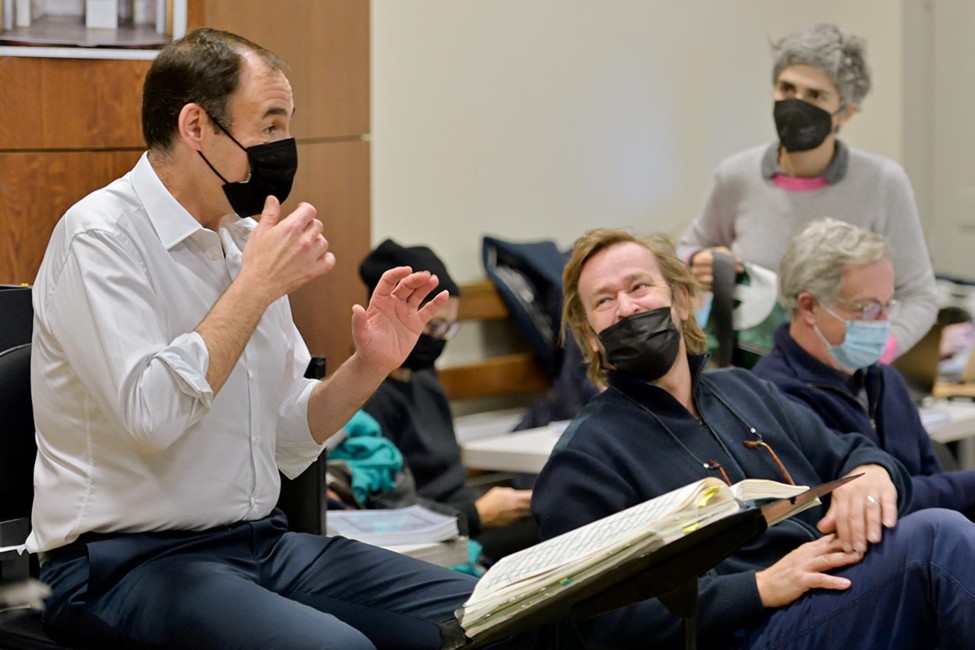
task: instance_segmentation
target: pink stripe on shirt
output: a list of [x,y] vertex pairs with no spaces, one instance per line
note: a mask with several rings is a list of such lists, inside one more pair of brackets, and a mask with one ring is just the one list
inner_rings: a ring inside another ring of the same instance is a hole
[[771,180],[779,187],[788,191],[797,192],[811,191],[821,188],[829,183],[824,176],[807,177],[795,177],[782,174],[774,174]]

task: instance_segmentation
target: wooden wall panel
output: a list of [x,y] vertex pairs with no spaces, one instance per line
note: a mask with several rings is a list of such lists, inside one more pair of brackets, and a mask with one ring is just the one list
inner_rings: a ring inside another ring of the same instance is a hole
[[126,173],[135,164],[142,150],[126,151],[104,151],[0,153],[0,219],[4,233],[0,241],[0,283],[32,283],[35,277],[52,230],[64,212],[79,199]]
[[332,138],[369,133],[369,60],[369,0],[259,0],[207,0],[205,16],[206,25],[240,34],[277,54],[289,65],[296,106],[294,134],[297,138]]
[[[239,33],[275,52],[289,64],[297,111],[294,125],[301,161],[290,207],[305,199],[317,207],[338,262],[336,269],[292,295],[296,320],[313,353],[326,355],[333,370],[349,355],[352,347],[350,326],[351,304],[364,301],[366,291],[358,278],[357,265],[370,246],[369,145],[362,137],[369,132],[369,0],[188,0],[188,29],[206,25]],[[0,114],[0,221],[6,232],[0,240],[0,282],[30,282],[34,278],[53,226],[73,202],[127,172],[144,148],[140,121],[142,80],[151,62],[0,57],[0,84],[4,106]]]
[[0,150],[85,149],[139,148],[144,146],[140,117],[143,78],[151,62],[145,61],[96,60],[0,57],[0,86],[3,97],[3,109],[0,118]]
[[327,357],[329,373],[350,356],[353,346],[351,331],[351,308],[354,303],[365,304],[367,290],[358,275],[358,264],[370,248],[370,203],[369,180],[370,151],[368,141],[306,144],[299,146],[299,170],[291,197],[283,207],[292,211],[299,201],[306,201],[315,206],[324,225],[324,233],[336,258],[336,265],[331,272],[311,282],[292,294],[291,299],[295,320],[312,354],[323,354]]
[[287,209],[302,199],[316,206],[338,264],[333,271],[301,288],[290,297],[296,322],[312,353],[326,355],[330,372],[339,366],[352,352],[351,305],[365,301],[367,292],[358,277],[358,264],[370,248],[369,144],[361,138],[370,131],[369,100],[369,0],[236,0],[193,0],[189,7],[193,16],[194,3],[203,2],[204,10],[199,18],[205,25],[237,33],[274,52],[287,63],[296,105],[293,133],[299,142],[299,172]]

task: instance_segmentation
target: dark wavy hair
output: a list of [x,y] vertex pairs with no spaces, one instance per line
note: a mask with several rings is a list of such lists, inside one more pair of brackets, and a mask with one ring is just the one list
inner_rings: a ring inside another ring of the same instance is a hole
[[169,151],[177,129],[178,117],[184,106],[190,103],[200,104],[215,121],[230,129],[227,103],[238,88],[244,53],[248,51],[255,53],[272,68],[287,73],[287,66],[277,56],[258,45],[238,35],[210,28],[201,28],[166,46],[158,55],[147,72],[143,88],[142,111],[142,128],[147,148],[158,151]]

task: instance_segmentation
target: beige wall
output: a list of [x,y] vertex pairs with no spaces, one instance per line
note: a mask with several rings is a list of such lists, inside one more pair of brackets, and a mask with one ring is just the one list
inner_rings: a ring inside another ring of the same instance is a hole
[[584,229],[604,225],[634,226],[638,230],[660,229],[678,236],[702,205],[715,164],[732,152],[773,139],[769,40],[815,22],[834,22],[866,37],[875,87],[842,137],[852,144],[903,161],[902,4],[895,0],[653,0],[409,0],[372,0],[372,241],[392,237],[405,244],[425,242],[439,252],[460,282],[483,276],[479,240],[484,233],[517,240],[552,239],[567,247]]

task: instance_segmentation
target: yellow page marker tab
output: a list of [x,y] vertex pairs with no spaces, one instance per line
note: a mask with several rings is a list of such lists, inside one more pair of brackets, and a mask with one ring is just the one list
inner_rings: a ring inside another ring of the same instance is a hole
[[695,508],[701,508],[708,505],[709,501],[721,491],[721,487],[712,487],[705,490],[699,497],[695,504]]

